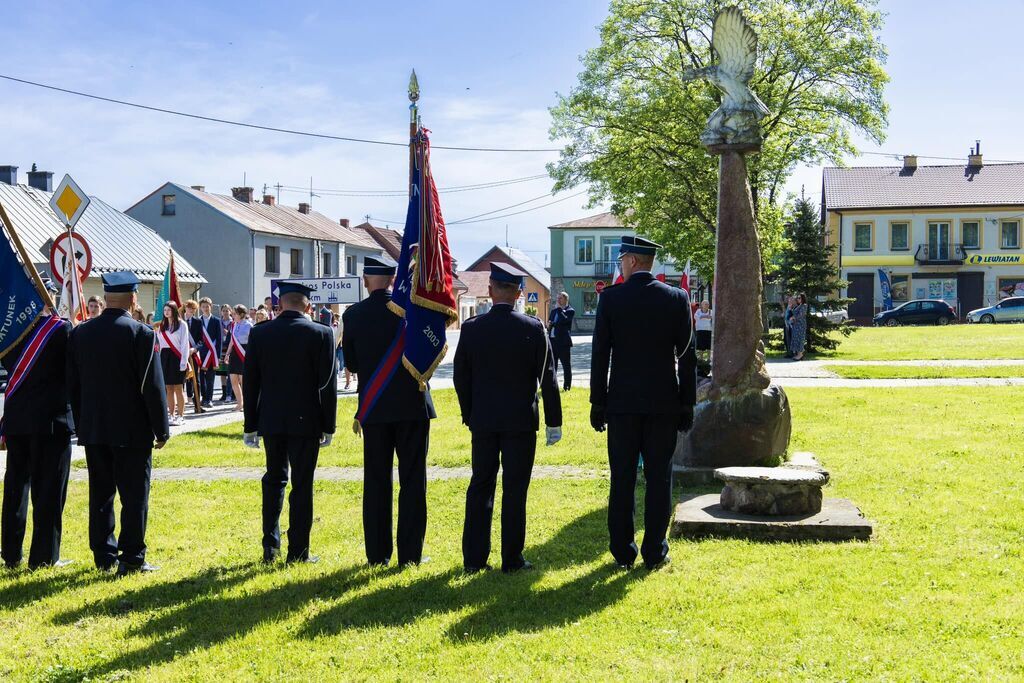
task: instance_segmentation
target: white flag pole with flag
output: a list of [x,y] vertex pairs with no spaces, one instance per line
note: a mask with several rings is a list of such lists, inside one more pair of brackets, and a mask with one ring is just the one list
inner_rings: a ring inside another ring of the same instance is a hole
[[63,275],[63,282],[56,314],[70,321],[73,326],[88,319],[88,313],[85,303],[81,280],[76,259],[71,255],[65,262],[65,271]]

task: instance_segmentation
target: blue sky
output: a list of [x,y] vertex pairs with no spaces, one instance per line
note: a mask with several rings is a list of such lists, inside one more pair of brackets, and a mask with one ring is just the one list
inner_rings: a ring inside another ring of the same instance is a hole
[[[530,148],[550,147],[548,107],[575,83],[581,53],[595,45],[607,5],[600,1],[443,2],[303,3],[296,7],[256,1],[235,6],[189,1],[174,3],[11,3],[0,22],[0,73],[164,107],[268,125],[374,139],[403,140],[407,133],[406,85],[410,67],[416,67],[422,88],[421,115],[436,144]],[[405,187],[407,157],[404,149],[317,140],[200,122],[70,97],[0,80],[0,163],[71,173],[86,190],[124,209],[167,180],[206,186],[209,191],[227,193],[244,179],[258,190],[276,184],[350,189],[393,190]],[[1024,159],[1024,141],[1016,126],[1024,105],[1017,30],[1024,15],[1024,2],[886,0],[881,6],[889,15],[883,37],[889,48],[891,122],[886,143],[864,149],[962,158],[977,137],[988,159]],[[510,244],[530,251],[541,265],[549,248],[548,225],[590,214],[584,195],[500,221],[451,226],[449,233],[454,253],[465,266],[494,243],[504,243],[507,224]],[[442,188],[540,174],[556,154],[434,151],[434,173]],[[451,193],[441,197],[445,217],[452,221],[532,199],[550,191],[551,181],[544,179],[483,191]],[[403,219],[404,199],[391,197],[324,197],[314,198],[314,208],[332,217]],[[814,198],[820,191],[821,169],[799,169],[788,186],[796,193],[803,184]],[[309,200],[300,192],[282,192],[283,204]],[[884,157],[868,156],[850,163],[886,165]]]

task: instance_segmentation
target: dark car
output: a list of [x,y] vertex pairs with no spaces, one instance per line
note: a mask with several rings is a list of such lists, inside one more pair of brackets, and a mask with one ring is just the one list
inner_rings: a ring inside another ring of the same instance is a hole
[[912,300],[893,309],[876,314],[873,319],[873,324],[877,326],[882,325],[888,326],[926,324],[945,325],[958,320],[955,310],[946,302],[942,300]]

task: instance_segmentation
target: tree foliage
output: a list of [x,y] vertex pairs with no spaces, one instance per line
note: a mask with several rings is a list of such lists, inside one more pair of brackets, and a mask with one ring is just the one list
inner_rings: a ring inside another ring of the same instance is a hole
[[[847,306],[851,299],[839,298],[838,293],[847,283],[840,279],[836,257],[836,245],[826,245],[826,227],[821,224],[817,208],[808,200],[801,198],[795,203],[791,222],[786,225],[783,246],[780,254],[778,271],[776,275],[785,292],[794,295],[805,294],[810,306],[822,313],[837,311]],[[842,337],[849,336],[853,329],[850,325],[831,322],[823,315],[816,315],[808,312],[806,349],[809,353],[835,349]]]
[[[709,155],[697,139],[720,100],[719,92],[707,82],[683,82],[682,72],[709,64],[713,16],[727,3],[716,0],[613,0],[601,31],[601,44],[585,54],[578,84],[552,108],[552,138],[567,140],[559,161],[548,166],[559,190],[588,182],[592,204],[608,201],[642,233],[662,242],[676,258],[691,257],[703,277],[710,278],[713,269],[717,203],[717,158]],[[873,0],[740,0],[739,5],[759,35],[758,66],[750,85],[772,113],[761,122],[765,141],[761,154],[748,157],[750,183],[762,240],[762,259],[770,265],[781,243],[784,183],[798,163],[838,162],[856,150],[851,135],[854,131],[881,143],[887,122],[887,107],[883,99],[885,49],[877,37],[883,19]]]

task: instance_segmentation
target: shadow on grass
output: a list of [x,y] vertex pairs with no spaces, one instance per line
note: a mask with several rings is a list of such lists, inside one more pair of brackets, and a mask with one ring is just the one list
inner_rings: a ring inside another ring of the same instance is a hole
[[[123,651],[81,673],[94,677],[101,677],[119,671],[154,666],[171,661],[185,653],[207,649],[250,632],[263,622],[280,621],[301,610],[315,600],[336,598],[341,594],[368,581],[374,574],[359,567],[348,567],[329,574],[315,576],[237,595],[225,596],[223,592],[263,573],[277,573],[253,563],[226,569],[212,568],[169,584],[152,584],[133,589],[100,602],[58,615],[55,620],[59,623],[70,623],[87,616],[114,616],[144,613],[147,617],[142,622],[127,628],[125,636],[146,639],[150,643],[138,649]],[[286,573],[290,569],[282,568],[277,572]]]
[[46,598],[58,593],[63,593],[109,578],[99,572],[85,566],[66,568],[45,568],[30,572],[24,569],[9,572],[1,576],[12,579],[12,584],[0,589],[0,610],[13,610]]
[[424,618],[470,609],[470,613],[449,627],[446,634],[449,640],[484,639],[515,631],[528,632],[575,621],[612,605],[624,596],[630,584],[646,575],[644,570],[623,571],[616,569],[610,562],[566,583],[544,588],[536,588],[546,573],[596,561],[605,554],[605,509],[599,508],[578,518],[564,527],[548,542],[528,549],[526,555],[539,561],[533,570],[506,576],[497,571],[467,576],[458,570],[427,576],[403,586],[384,585],[372,592],[341,603],[320,613],[306,624],[300,633],[308,639],[366,627],[400,627]]

